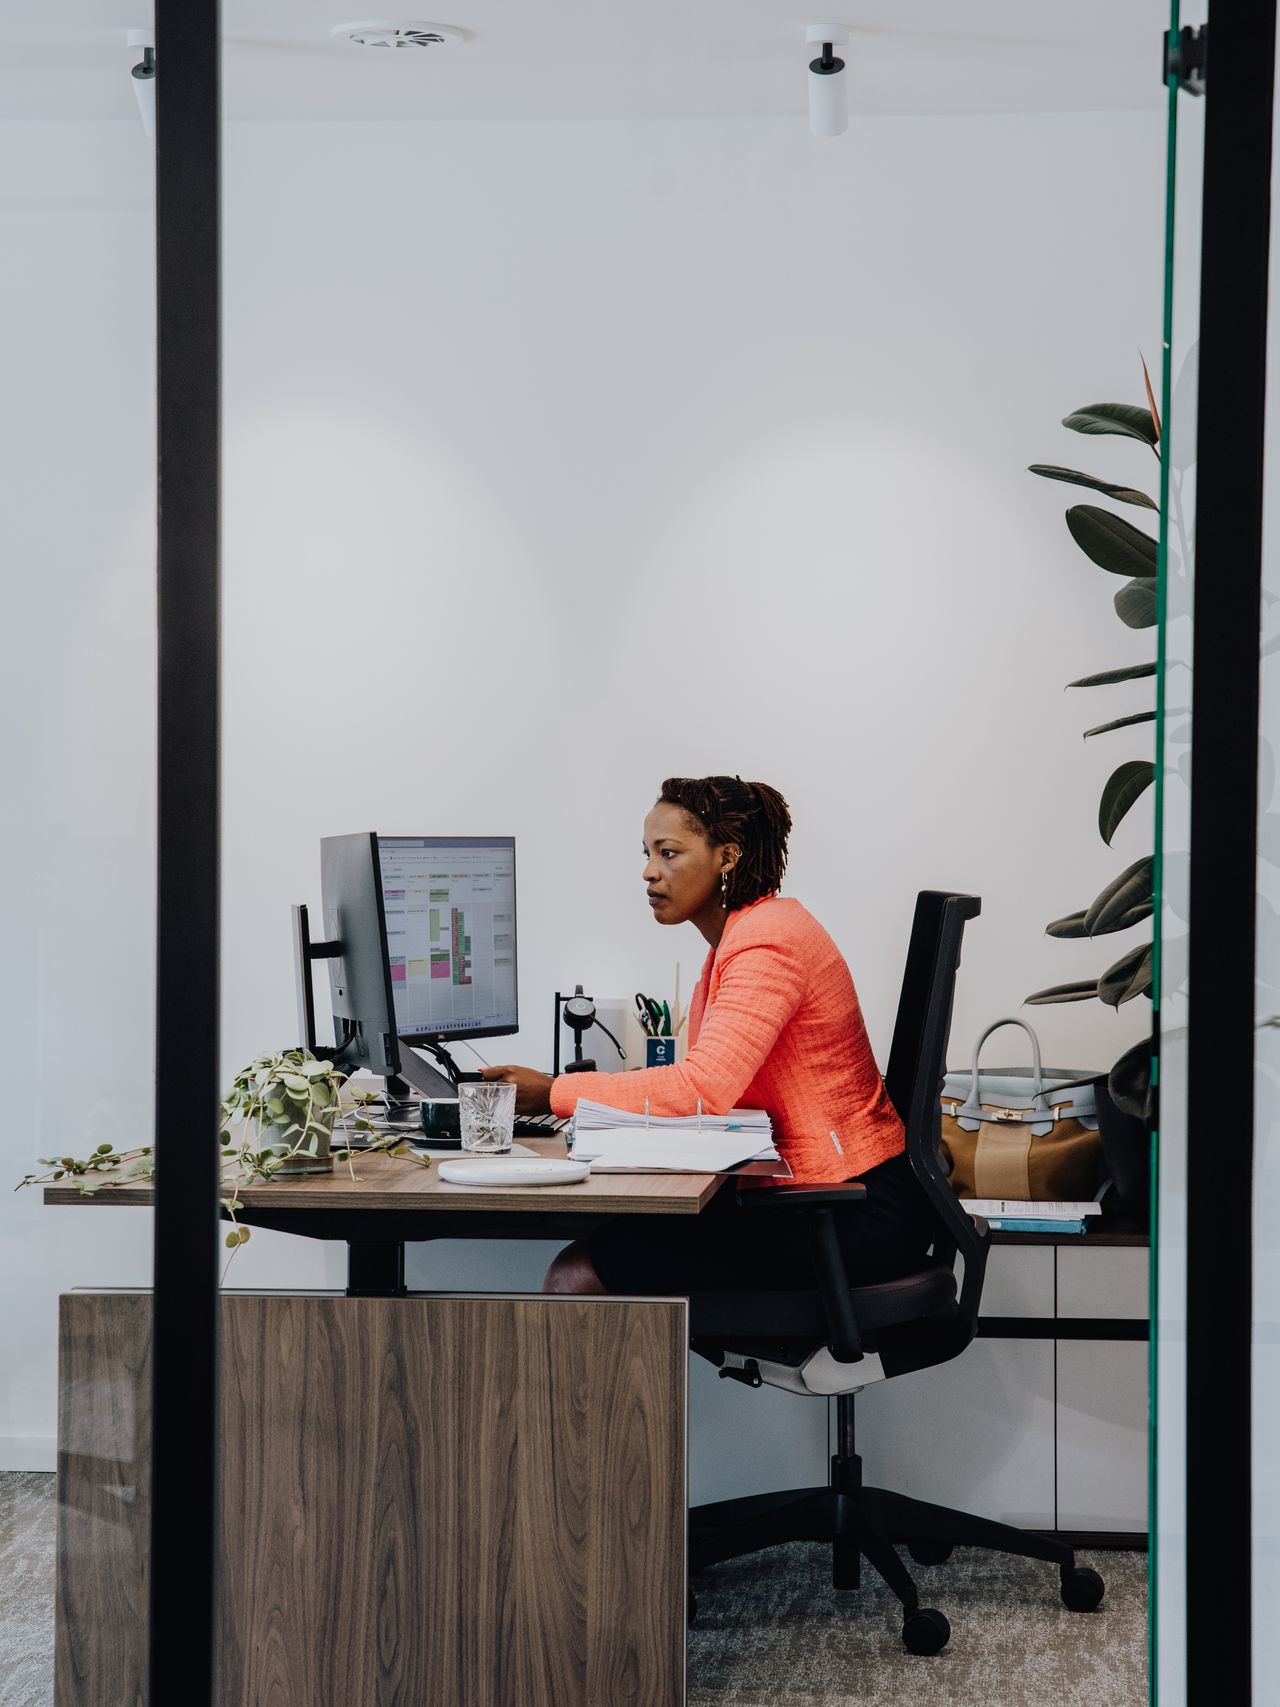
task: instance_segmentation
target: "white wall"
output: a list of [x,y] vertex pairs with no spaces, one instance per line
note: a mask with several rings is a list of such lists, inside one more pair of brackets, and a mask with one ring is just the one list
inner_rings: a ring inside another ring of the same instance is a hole
[[6,1084],[0,1123],[0,1268],[6,1305],[0,1316],[0,1468],[52,1468],[57,1292],[80,1282],[148,1285],[151,1271],[150,1213],[140,1208],[99,1215],[82,1208],[44,1211],[36,1193],[9,1190],[44,1154],[86,1154],[100,1143],[148,1142],[152,1125],[154,878],[154,363],[152,174],[145,137],[120,124],[0,123],[0,319],[5,329],[5,408],[0,411],[0,478],[4,524],[4,667],[0,671],[0,717],[5,734],[0,813],[0,931],[4,946],[0,1006]]
[[[1080,905],[1144,847],[1150,821],[1138,812],[1110,854],[1094,829],[1097,793],[1113,764],[1150,746],[1122,735],[1083,747],[1083,727],[1142,705],[1141,683],[1105,697],[1062,694],[1064,681],[1153,651],[1111,614],[1112,581],[1079,556],[1060,520],[1073,493],[1025,474],[1029,461],[1062,461],[1135,482],[1156,472],[1141,446],[1074,438],[1056,425],[1067,409],[1105,397],[1140,398],[1137,348],[1158,356],[1163,131],[1157,114],[856,121],[841,142],[819,147],[793,124],[232,125],[225,159],[225,1065],[294,1035],[287,903],[318,898],[318,837],[343,830],[514,833],[519,840],[522,1034],[485,1054],[549,1065],[552,990],[579,980],[599,992],[668,987],[678,957],[688,989],[702,957],[695,933],[655,928],[640,900],[640,821],[664,774],[733,770],[781,786],[796,815],[790,888],[830,927],[850,958],[878,1048],[887,1047],[914,893],[920,886],[970,887],[985,898],[967,950],[955,1024],[960,1055],[977,1027],[1038,987],[1101,969],[1108,949],[1045,941],[1043,923]],[[764,1447],[785,1480],[825,1455],[823,1407],[731,1392],[698,1376],[695,1488],[707,1498],[730,1488],[726,1428]],[[1085,1004],[1040,1015],[1048,1057],[1105,1067],[1147,1021]],[[463,1252],[456,1245],[416,1256],[425,1283],[535,1284],[546,1251]],[[241,1281],[338,1278],[338,1260],[254,1235]],[[51,1430],[52,1360],[41,1365],[25,1427]],[[58,522],[84,549],[104,512],[89,505]],[[32,1258],[42,1294],[66,1282]]]

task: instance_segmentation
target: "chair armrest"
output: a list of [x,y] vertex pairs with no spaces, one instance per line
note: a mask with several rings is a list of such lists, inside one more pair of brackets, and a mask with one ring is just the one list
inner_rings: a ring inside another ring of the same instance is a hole
[[739,1191],[736,1200],[739,1210],[789,1209],[793,1210],[817,1207],[821,1205],[844,1205],[866,1200],[866,1187],[861,1182],[852,1181],[835,1185],[823,1184],[789,1184],[772,1187],[753,1188]]
[[862,1342],[834,1214],[837,1207],[865,1202],[867,1188],[857,1181],[832,1186],[796,1184],[738,1192],[739,1209],[769,1209],[803,1214],[809,1239],[809,1255],[827,1323],[829,1348],[837,1362],[853,1363],[863,1360]]

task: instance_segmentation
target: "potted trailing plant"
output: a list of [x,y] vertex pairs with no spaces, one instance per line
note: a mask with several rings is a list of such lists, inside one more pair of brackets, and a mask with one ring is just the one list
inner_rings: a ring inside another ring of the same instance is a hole
[[[1124,580],[1113,601],[1119,619],[1132,630],[1151,629],[1157,624],[1157,539],[1113,510],[1088,502],[1068,507],[1064,519],[1074,541],[1096,566]],[[1146,1207],[1145,1127],[1151,1111],[1150,1043],[1146,1039],[1121,1054],[1099,1086],[1099,1118],[1104,1147],[1121,1195],[1141,1219]],[[1057,938],[1093,938],[1127,932],[1151,920],[1154,909],[1154,854],[1148,852],[1121,871],[1090,904],[1047,925],[1045,934]],[[1028,1006],[1099,999],[1115,1007],[1152,994],[1154,948],[1150,929],[1097,977],[1049,987],[1026,998]],[[1160,464],[1161,425],[1145,362],[1146,407],[1112,402],[1089,405],[1063,418],[1063,426],[1089,436],[1119,435],[1145,443]],[[1115,767],[1101,791],[1097,829],[1109,848],[1122,821],[1155,779],[1155,762],[1149,758],[1129,758]],[[1113,501],[1158,514],[1158,503],[1143,491],[1067,467],[1032,464],[1033,475],[1090,489]],[[1095,689],[1156,675],[1153,659],[1089,675],[1067,684],[1071,688]],[[1092,726],[1083,733],[1086,741],[1155,720],[1155,710],[1146,709]]]
[[332,1172],[331,1144],[334,1122],[341,1108],[340,1091],[348,1076],[331,1061],[317,1059],[305,1050],[297,1049],[258,1056],[237,1074],[221,1102],[221,1134],[225,1148],[236,1128],[242,1128],[234,1153],[250,1147],[278,1175]]
[[[331,1171],[334,1160],[352,1161],[350,1148],[332,1148],[335,1124],[339,1116],[347,1117],[346,1130],[370,1135],[372,1126],[363,1111],[374,1093],[341,1094],[348,1075],[331,1061],[320,1060],[302,1049],[260,1055],[237,1074],[220,1104],[221,1179],[225,1192],[220,1205],[233,1224],[224,1241],[233,1252],[250,1238],[250,1229],[236,1222],[236,1212],[242,1207],[236,1187],[281,1176]],[[18,1187],[72,1180],[83,1196],[155,1178],[156,1154],[152,1144],[120,1150],[105,1142],[87,1157],[39,1158],[43,1173],[25,1175]],[[401,1134],[366,1137],[366,1150],[385,1152],[429,1168],[430,1162],[406,1147]]]

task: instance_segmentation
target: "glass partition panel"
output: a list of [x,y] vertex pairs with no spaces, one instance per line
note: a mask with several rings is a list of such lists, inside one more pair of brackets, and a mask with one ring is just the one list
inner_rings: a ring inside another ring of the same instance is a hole
[[[961,31],[945,5],[920,7],[917,28],[853,32],[845,135],[810,134],[804,30],[775,25],[726,60],[712,8],[683,22],[678,52],[630,6],[604,9],[584,38],[574,5],[549,6],[537,29],[496,14],[431,47],[351,40],[305,7],[228,5],[225,65],[224,1082],[258,1055],[300,1043],[289,906],[307,903],[313,937],[329,936],[319,844],[340,833],[517,839],[519,1030],[455,1043],[457,1060],[553,1067],[557,994],[583,984],[631,1057],[596,1030],[585,1041],[601,1067],[625,1071],[644,1044],[625,1030],[636,988],[687,1003],[707,951],[695,928],[655,929],[640,882],[642,821],[665,775],[739,772],[781,787],[795,817],[785,889],[818,915],[851,964],[879,1060],[886,1059],[916,892],[945,885],[983,896],[959,983],[950,1065],[965,1066],[977,1032],[1041,987],[1092,980],[1121,950],[1044,931],[1151,849],[1149,792],[1113,848],[1098,839],[1098,795],[1127,753],[1151,755],[1150,642],[1115,619],[1112,580],[1077,551],[1062,510],[1156,491],[1149,444],[1074,437],[1062,419],[1100,396],[1144,408],[1140,348],[1157,387],[1164,207],[1163,0],[1019,14],[992,1]],[[1147,1430],[1141,1232],[1130,1219],[1094,1288],[1123,1319],[1129,1343],[1058,1345],[1042,1323],[999,1344],[984,1335],[932,1389],[891,1381],[859,1398],[858,1439],[869,1477],[1011,1522],[1137,1544],[1092,1557],[1125,1621],[1127,1679],[1141,1689]],[[695,1502],[822,1481],[830,1460],[828,1406],[771,1386],[749,1397],[700,1359],[690,1366],[690,1478]],[[559,1241],[515,1237],[409,1239],[402,1276],[412,1290],[536,1290]],[[353,1255],[341,1238],[297,1238],[259,1217],[228,1275],[228,1288],[345,1288]],[[1097,1076],[1150,1030],[1145,1005],[1075,1000],[1034,1013],[1047,1058]],[[467,920],[436,871],[417,942],[388,972],[419,995],[467,993]],[[1025,1293],[1017,1252],[997,1251],[989,1316],[1054,1308],[1056,1250],[1042,1243]],[[329,967],[315,967],[316,1040],[336,1047]],[[1061,691],[1095,673],[1125,682],[1115,700]],[[973,1459],[947,1447],[950,1378]],[[993,827],[1052,798],[1051,813],[1027,834]],[[1110,717],[1141,726],[1081,745],[1082,729]]]
[[[1154,1169],[1155,1203],[1152,1232],[1153,1364],[1153,1498],[1152,1581],[1153,1694],[1163,1707],[1179,1707],[1186,1698],[1186,1335],[1187,1145],[1186,1100],[1188,989],[1191,707],[1197,418],[1197,374],[1204,100],[1169,78],[1168,224],[1166,237],[1161,616],[1157,749],[1157,1021],[1159,1029],[1159,1122]],[[1174,3],[1171,32],[1204,23],[1206,7]]]
[[[95,1334],[85,1331],[86,1289],[119,1288],[142,1295],[137,1322],[145,1352],[152,1264],[151,1210],[107,1203],[113,1177],[97,1170],[117,1155],[146,1171],[153,1132],[156,754],[154,152],[143,117],[149,98],[143,47],[80,8],[4,8],[0,81],[0,311],[6,347],[0,445],[6,530],[3,669],[0,673],[0,723],[6,732],[0,811],[0,935],[4,942],[0,1019],[7,1069],[0,1137],[0,1248],[6,1306],[0,1318],[0,1606],[5,1702],[33,1704],[58,1702],[140,1700],[146,1674],[149,1391],[137,1371],[95,1365]],[[12,1191],[29,1174],[65,1190],[63,1206],[46,1205],[41,1183]]]
[[1254,1201],[1253,1388],[1253,1671],[1255,1680],[1274,1677],[1280,1667],[1280,1647],[1273,1614],[1273,1586],[1280,1559],[1280,1453],[1277,1449],[1276,1417],[1280,1414],[1280,791],[1277,787],[1277,757],[1280,752],[1280,312],[1276,308],[1280,284],[1280,192],[1273,132],[1273,163],[1263,533],[1263,566],[1259,725]]

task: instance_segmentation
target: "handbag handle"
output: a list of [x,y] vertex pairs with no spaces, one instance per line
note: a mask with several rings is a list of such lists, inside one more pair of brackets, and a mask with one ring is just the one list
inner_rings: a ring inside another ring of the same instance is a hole
[[992,1022],[976,1041],[972,1059],[970,1092],[958,1113],[960,1117],[979,1118],[981,1105],[979,1057],[983,1046],[995,1031],[1009,1025],[1017,1026],[1027,1034],[1031,1042],[1033,1057],[1032,1107],[1035,1112],[1051,1117],[1043,1086],[1043,1073],[1041,1051],[1037,1035],[1028,1023],[1018,1017],[1007,1017]]

